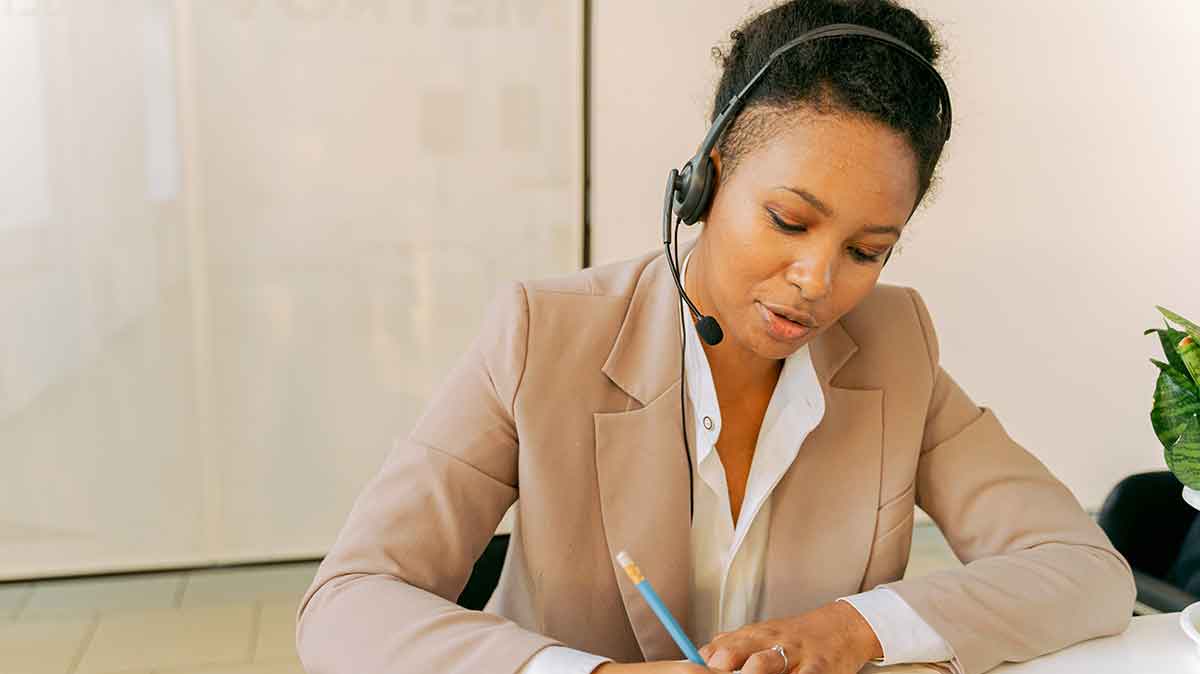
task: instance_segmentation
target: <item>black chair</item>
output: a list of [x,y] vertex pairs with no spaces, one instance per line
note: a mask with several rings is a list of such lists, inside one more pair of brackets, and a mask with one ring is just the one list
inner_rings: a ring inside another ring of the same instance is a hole
[[460,606],[473,610],[482,610],[497,586],[507,551],[510,536],[506,534],[494,535],[477,561],[465,587],[456,602]]
[[1175,612],[1200,599],[1200,521],[1196,510],[1181,499],[1182,485],[1169,470],[1131,475],[1120,481],[1107,497],[1099,513],[1098,523],[1132,567],[1137,588],[1137,598],[1140,603],[1162,612]]

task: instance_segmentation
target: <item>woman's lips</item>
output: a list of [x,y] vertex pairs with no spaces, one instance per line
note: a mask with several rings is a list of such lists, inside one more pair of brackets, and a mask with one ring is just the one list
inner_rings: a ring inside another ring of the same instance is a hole
[[768,309],[761,303],[756,301],[755,305],[763,318],[767,332],[774,338],[780,341],[790,342],[802,339],[810,333],[811,329],[788,319]]

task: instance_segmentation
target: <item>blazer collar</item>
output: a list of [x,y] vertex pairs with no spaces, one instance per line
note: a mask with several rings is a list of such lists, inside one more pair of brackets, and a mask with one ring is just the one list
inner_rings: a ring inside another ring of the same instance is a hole
[[[621,327],[602,369],[612,382],[642,405],[646,405],[660,396],[672,385],[680,380],[680,365],[678,355],[681,340],[679,320],[679,297],[666,257],[660,254],[646,266],[635,287]],[[833,377],[859,348],[839,320],[816,336],[809,344],[814,366],[823,389],[827,390]],[[694,239],[679,245],[681,259],[697,244]]]

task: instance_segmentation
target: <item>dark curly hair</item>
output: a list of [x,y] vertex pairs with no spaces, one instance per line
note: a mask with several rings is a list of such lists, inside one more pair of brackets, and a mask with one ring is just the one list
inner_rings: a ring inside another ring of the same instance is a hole
[[[720,182],[725,182],[745,155],[761,146],[793,118],[790,112],[805,111],[819,114],[850,115],[882,123],[907,139],[918,161],[918,206],[934,181],[934,171],[943,146],[938,88],[931,74],[910,57],[887,45],[853,37],[823,40],[792,49],[775,62],[746,98],[745,105],[718,143],[722,168]],[[942,49],[927,22],[892,0],[789,0],[749,18],[731,33],[728,49],[714,48],[712,53],[723,71],[714,96],[710,122],[714,121],[735,93],[740,91],[779,46],[807,31],[833,23],[855,23],[879,30],[900,39],[935,66]]]

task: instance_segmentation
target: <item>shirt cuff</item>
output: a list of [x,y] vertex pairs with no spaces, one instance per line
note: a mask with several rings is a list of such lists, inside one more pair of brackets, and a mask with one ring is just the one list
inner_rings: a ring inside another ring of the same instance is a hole
[[871,626],[882,647],[884,656],[870,661],[881,666],[905,663],[932,662],[949,662],[952,670],[957,674],[961,674],[963,670],[950,645],[896,593],[886,587],[878,587],[869,591],[839,598],[854,607]]
[[519,671],[519,674],[589,674],[601,664],[612,661],[611,659],[562,646],[549,646],[537,652]]

